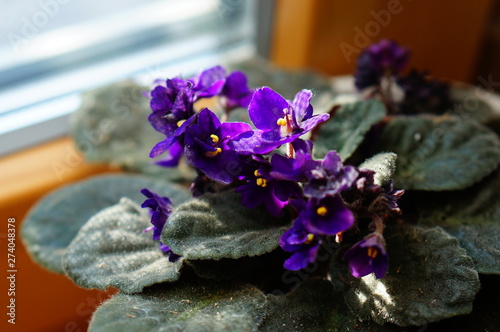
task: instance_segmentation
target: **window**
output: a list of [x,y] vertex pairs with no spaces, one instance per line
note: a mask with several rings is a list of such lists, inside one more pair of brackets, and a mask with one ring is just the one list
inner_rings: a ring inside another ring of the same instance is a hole
[[80,92],[127,78],[134,78],[145,84],[151,83],[154,79],[177,75],[182,72],[194,72],[203,67],[211,66],[222,61],[240,60],[255,54],[258,45],[261,49],[264,43],[257,43],[257,29],[267,35],[269,31],[262,31],[262,27],[269,26],[271,1],[217,0],[110,0],[106,1],[90,0],[29,0],[25,1],[3,0],[0,5],[0,20],[4,37],[0,42],[0,155],[68,133],[68,115],[78,107]]

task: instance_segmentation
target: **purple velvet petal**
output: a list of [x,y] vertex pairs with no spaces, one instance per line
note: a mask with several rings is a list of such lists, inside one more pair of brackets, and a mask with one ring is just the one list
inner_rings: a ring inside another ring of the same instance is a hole
[[320,246],[307,250],[299,251],[295,253],[283,263],[284,268],[293,271],[297,271],[306,267],[310,263],[314,262],[317,250]]
[[225,69],[220,66],[216,66],[203,71],[191,79],[194,83],[193,89],[196,93],[199,98],[208,98],[216,95],[220,93],[225,83]]
[[177,141],[172,145],[171,145],[168,151],[168,155],[160,160],[156,162],[156,164],[165,167],[174,167],[178,166],[180,160],[183,154],[184,150],[183,146]]
[[269,213],[270,213],[274,216],[278,217],[283,215],[283,211],[284,207],[288,204],[288,201],[284,201],[280,200],[277,196],[272,193],[274,192],[269,191],[264,202],[265,206]]
[[380,279],[384,277],[388,269],[388,256],[385,254],[381,254],[373,260],[373,270],[375,274],[376,277]]
[[177,142],[175,138],[175,137],[172,136],[165,139],[166,140],[161,141],[155,145],[151,151],[149,156],[150,158],[154,158],[169,150],[169,149],[173,144]]
[[172,106],[172,102],[169,98],[167,90],[164,86],[159,85],[154,88],[151,92],[151,96],[152,98],[150,102],[150,106],[153,112],[161,111],[163,110],[170,109]]
[[264,87],[259,89],[254,93],[249,105],[249,116],[255,127],[262,130],[266,130],[279,128],[277,120],[284,117],[284,112],[283,110],[289,107],[288,102],[280,95],[268,87]]
[[204,108],[203,110],[199,112],[197,122],[198,125],[203,128],[203,132],[213,134],[215,134],[218,130],[221,124],[221,123],[219,119],[216,114],[215,114],[207,108]]
[[336,174],[341,170],[343,165],[342,162],[341,158],[336,151],[329,151],[324,158],[323,162],[322,163],[323,168],[330,174]]
[[303,134],[310,131],[316,127],[319,123],[326,121],[329,119],[329,114],[324,113],[326,114],[320,114],[313,116],[310,118],[302,122],[300,126],[303,132],[302,131]]
[[244,73],[239,71],[235,71],[226,78],[226,82],[221,94],[227,98],[226,103],[226,109],[232,109],[238,107],[242,107],[247,108],[251,100],[253,94],[252,90],[248,88],[247,83],[247,78]]
[[245,133],[252,131],[252,130],[251,126],[245,123],[239,122],[234,122],[230,123],[226,122],[221,124],[220,129],[220,139],[230,139],[240,134]]
[[297,93],[292,103],[292,108],[294,111],[294,116],[299,123],[311,117],[313,109],[310,104],[310,101],[313,95],[311,90],[305,89]]
[[[302,212],[301,216],[304,220],[304,225],[309,232],[329,235],[333,235],[348,230],[354,223],[355,219],[353,214],[350,209],[345,206],[339,197],[325,197],[324,199],[317,201],[315,199],[311,199],[306,210]],[[319,208],[324,208],[324,215],[322,215],[317,212]]]
[[156,194],[145,188],[140,191],[148,198],[142,203],[141,207],[145,208],[146,207],[151,209],[151,222],[154,226],[153,231],[153,240],[159,240],[164,226],[172,210],[172,203],[168,197],[161,197]]
[[355,256],[349,260],[349,267],[351,272],[354,277],[362,277],[367,275],[373,272],[372,266],[369,264],[369,260],[368,256],[360,255],[356,255],[358,256]]
[[[362,277],[371,273],[374,272],[377,278],[382,278],[386,273],[388,266],[388,258],[382,235],[375,233],[369,235],[354,245],[344,254],[343,259],[348,260],[351,272],[355,277]],[[375,255],[370,256],[370,251],[376,251]]]

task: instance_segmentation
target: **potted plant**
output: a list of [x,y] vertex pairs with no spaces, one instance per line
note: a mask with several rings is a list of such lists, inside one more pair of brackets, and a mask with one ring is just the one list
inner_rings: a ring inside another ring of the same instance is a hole
[[[177,77],[157,82],[146,99],[140,86],[127,82],[90,93],[73,119],[75,140],[89,159],[118,164],[134,173],[101,176],[60,189],[44,198],[31,212],[23,226],[23,240],[35,260],[50,270],[68,275],[79,287],[103,289],[116,288],[120,291],[96,310],[90,324],[90,331],[353,331],[402,331],[432,327],[434,323],[457,327],[472,310],[477,293],[500,272],[498,242],[500,140],[496,132],[487,126],[497,118],[483,95],[473,96],[474,90],[457,88],[416,71],[400,75],[409,58],[409,52],[392,41],[383,40],[361,52],[354,81],[357,90],[347,96],[332,90],[320,95],[323,81],[301,87],[288,95],[295,83],[304,84],[303,74],[285,74],[286,97],[268,86],[250,88],[245,73],[215,66],[186,79]],[[248,75],[273,80],[260,66]],[[322,102],[313,106],[314,97],[322,97]],[[155,158],[154,166],[147,158]]]

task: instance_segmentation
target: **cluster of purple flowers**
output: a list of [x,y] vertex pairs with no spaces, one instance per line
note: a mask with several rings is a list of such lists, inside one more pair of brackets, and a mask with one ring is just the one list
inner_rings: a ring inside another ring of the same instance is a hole
[[[369,46],[359,55],[355,74],[355,85],[358,90],[362,90],[370,88],[380,93],[388,109],[399,113],[408,114],[415,114],[424,112],[443,113],[452,106],[452,102],[450,98],[450,86],[444,82],[431,78],[427,72],[420,72],[414,69],[408,75],[401,75],[400,72],[407,66],[410,55],[409,50],[400,46],[394,41],[383,39],[377,43]],[[404,94],[403,100],[392,100],[390,95],[391,84],[396,84]]]
[[[377,215],[373,220],[383,220],[380,216],[399,211],[396,203],[402,191],[387,190],[373,183],[373,172],[352,166],[344,166],[338,154],[334,151],[328,152],[323,160],[315,160],[312,156],[313,142],[299,138],[328,119],[328,114],[314,115],[310,102],[313,94],[310,90],[301,90],[290,102],[268,87],[253,90],[248,87],[245,75],[239,71],[227,75],[223,67],[217,66],[188,79],[175,78],[167,80],[152,90],[150,122],[155,129],[165,135],[165,139],[156,145],[151,152],[151,156],[168,155],[157,163],[168,167],[177,165],[182,155],[199,173],[191,187],[195,196],[204,193],[216,183],[241,194],[243,205],[251,209],[263,204],[273,216],[282,216],[285,208],[294,209],[297,215],[292,227],[281,236],[280,246],[292,256],[283,263],[288,270],[299,270],[314,262],[317,254],[327,237],[341,238],[341,234],[351,228],[362,213]],[[360,277],[375,271],[376,277],[382,277],[387,269],[387,257],[381,232],[383,227],[373,223],[374,233],[352,247],[344,256],[349,262],[353,275]],[[200,98],[219,97],[226,113],[237,107],[247,108],[254,129],[248,123],[234,122],[221,122],[218,116],[208,108],[195,110],[195,102]],[[148,198],[143,205],[152,209],[153,239],[158,239],[171,211],[170,201],[145,189],[143,192]],[[164,252],[171,252],[167,245],[161,244]],[[284,153],[279,149],[286,146]]]

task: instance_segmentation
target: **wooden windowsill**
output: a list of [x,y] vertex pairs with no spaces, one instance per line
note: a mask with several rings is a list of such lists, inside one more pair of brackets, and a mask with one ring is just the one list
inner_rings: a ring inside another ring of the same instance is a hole
[[0,160],[0,182],[2,190],[0,192],[0,215],[21,218],[33,202],[37,200],[48,192],[68,183],[76,181],[95,174],[107,172],[118,172],[118,169],[99,164],[93,164],[86,162],[69,137],[64,137],[5,157]]

